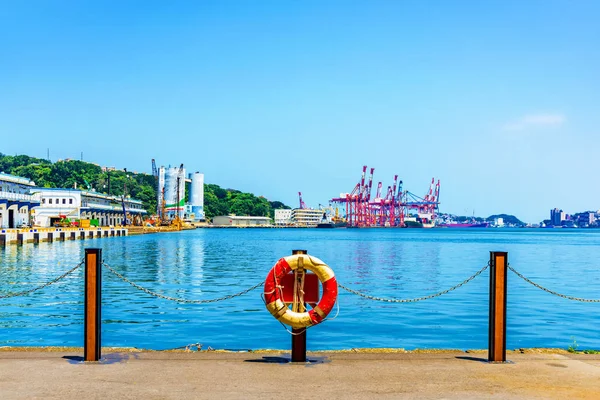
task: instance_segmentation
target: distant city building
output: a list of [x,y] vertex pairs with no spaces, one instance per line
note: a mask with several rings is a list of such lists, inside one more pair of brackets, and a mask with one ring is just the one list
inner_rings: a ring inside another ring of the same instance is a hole
[[550,220],[552,225],[556,226],[560,226],[562,222],[562,221],[566,220],[566,215],[563,211],[556,208],[550,211]]
[[274,221],[276,226],[283,226],[290,225],[292,222],[292,210],[290,209],[277,209],[275,210],[274,211]]
[[34,225],[42,227],[50,227],[65,218],[72,219],[82,219],[97,220],[100,226],[121,225],[125,224],[125,217],[123,213],[123,205],[128,218],[139,216],[147,213],[143,208],[141,201],[133,199],[107,195],[91,191],[86,191],[74,189],[35,188],[35,193],[40,196],[40,205],[33,208],[32,217]]
[[581,214],[578,219],[577,224],[580,227],[588,227],[596,224],[596,214],[593,212],[589,211]]
[[504,222],[502,217],[499,217],[495,219],[495,225],[500,227],[503,226],[504,226]]
[[0,173],[0,228],[16,228],[27,225],[31,225],[31,212],[32,208],[40,204],[40,196],[32,193],[32,189],[35,188],[35,183],[26,178]]
[[252,227],[265,226],[263,227],[271,226],[271,220],[269,217],[255,216],[241,216],[229,215],[227,216],[214,216],[212,224],[215,226],[228,227],[226,226],[235,227]]

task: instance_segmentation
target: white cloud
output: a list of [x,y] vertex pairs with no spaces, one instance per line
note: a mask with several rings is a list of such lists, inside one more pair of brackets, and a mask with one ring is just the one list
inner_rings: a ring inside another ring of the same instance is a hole
[[545,128],[558,127],[564,124],[567,119],[563,114],[529,114],[531,115],[526,115],[515,121],[510,122],[503,127],[504,130],[513,131],[519,131],[532,128]]

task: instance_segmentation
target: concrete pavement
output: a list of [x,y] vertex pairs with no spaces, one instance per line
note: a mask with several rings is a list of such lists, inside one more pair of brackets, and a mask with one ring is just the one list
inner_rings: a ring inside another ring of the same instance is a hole
[[224,352],[152,352],[103,349],[103,360],[99,363],[82,363],[81,358],[83,352],[78,350],[41,351],[37,349],[10,351],[0,351],[0,396],[3,400],[40,398],[51,399],[87,399],[91,398],[130,399],[279,399],[284,398],[311,399],[320,398],[349,399],[396,398],[419,399],[600,399],[600,355],[577,355],[564,352],[509,352],[507,358],[513,363],[491,364],[484,362],[488,353],[451,351],[415,353],[351,352],[309,353],[310,364],[288,364],[289,353],[275,352],[230,353]]

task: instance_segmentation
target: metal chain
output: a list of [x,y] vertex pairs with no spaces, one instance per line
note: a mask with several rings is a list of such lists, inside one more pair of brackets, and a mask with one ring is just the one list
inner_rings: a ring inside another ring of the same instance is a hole
[[265,282],[261,282],[247,289],[237,293],[225,296],[219,298],[203,300],[192,300],[167,296],[159,293],[154,292],[139,285],[131,281],[122,275],[112,268],[107,264],[103,262],[102,265],[106,267],[112,273],[125,282],[142,291],[152,296],[164,299],[181,303],[194,304],[201,304],[212,303],[226,300],[241,296],[263,285]]
[[82,265],[85,263],[83,261],[77,265],[63,274],[52,280],[40,286],[27,290],[21,292],[9,293],[4,295],[0,295],[0,299],[9,298],[20,296],[24,296],[45,288],[63,279],[72,273]]
[[441,296],[457,289],[474,279],[488,268],[489,264],[488,264],[474,274],[460,283],[450,288],[440,292],[433,294],[421,297],[409,299],[404,299],[386,298],[373,296],[365,294],[349,288],[339,283],[338,282],[338,286],[347,291],[351,293],[367,299],[371,300],[394,303],[409,303],[421,301]]
[[600,299],[587,299],[570,296],[561,294],[552,290],[546,288],[532,281],[521,274],[512,267],[511,267],[509,263],[508,268],[519,277],[530,284],[546,292],[557,296],[563,298],[570,300],[582,302],[595,303],[600,303]]

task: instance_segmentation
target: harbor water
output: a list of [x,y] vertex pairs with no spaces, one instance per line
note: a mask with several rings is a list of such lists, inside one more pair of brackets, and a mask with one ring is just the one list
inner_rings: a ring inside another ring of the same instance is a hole
[[[488,264],[490,251],[508,251],[510,265],[525,276],[545,287],[558,292],[587,299],[600,299],[600,230],[552,229],[199,229],[192,231],[6,247],[0,250],[0,296],[40,286],[82,262],[85,247],[101,247],[104,262],[132,281],[152,291],[171,297],[198,300],[216,298],[239,292],[263,281],[275,262],[295,249],[305,249],[331,266],[341,284],[372,296],[403,299],[419,297],[439,292],[458,284]],[[155,297],[133,287],[103,268],[102,285],[102,345],[162,350],[200,343],[205,348],[240,350],[253,349],[290,349],[290,334],[265,309],[260,288],[235,298],[208,304],[183,304]],[[369,300],[339,289],[339,313],[335,307],[329,321],[308,330],[308,350],[388,347],[410,349],[425,348],[486,349],[488,333],[489,268],[466,285],[439,297],[412,303],[394,303]],[[600,303],[577,302],[547,293],[527,283],[508,271],[507,348],[550,347],[566,348],[576,342],[580,349],[600,349]],[[83,346],[84,268],[80,268],[60,282],[28,295],[0,299],[0,346]]]

